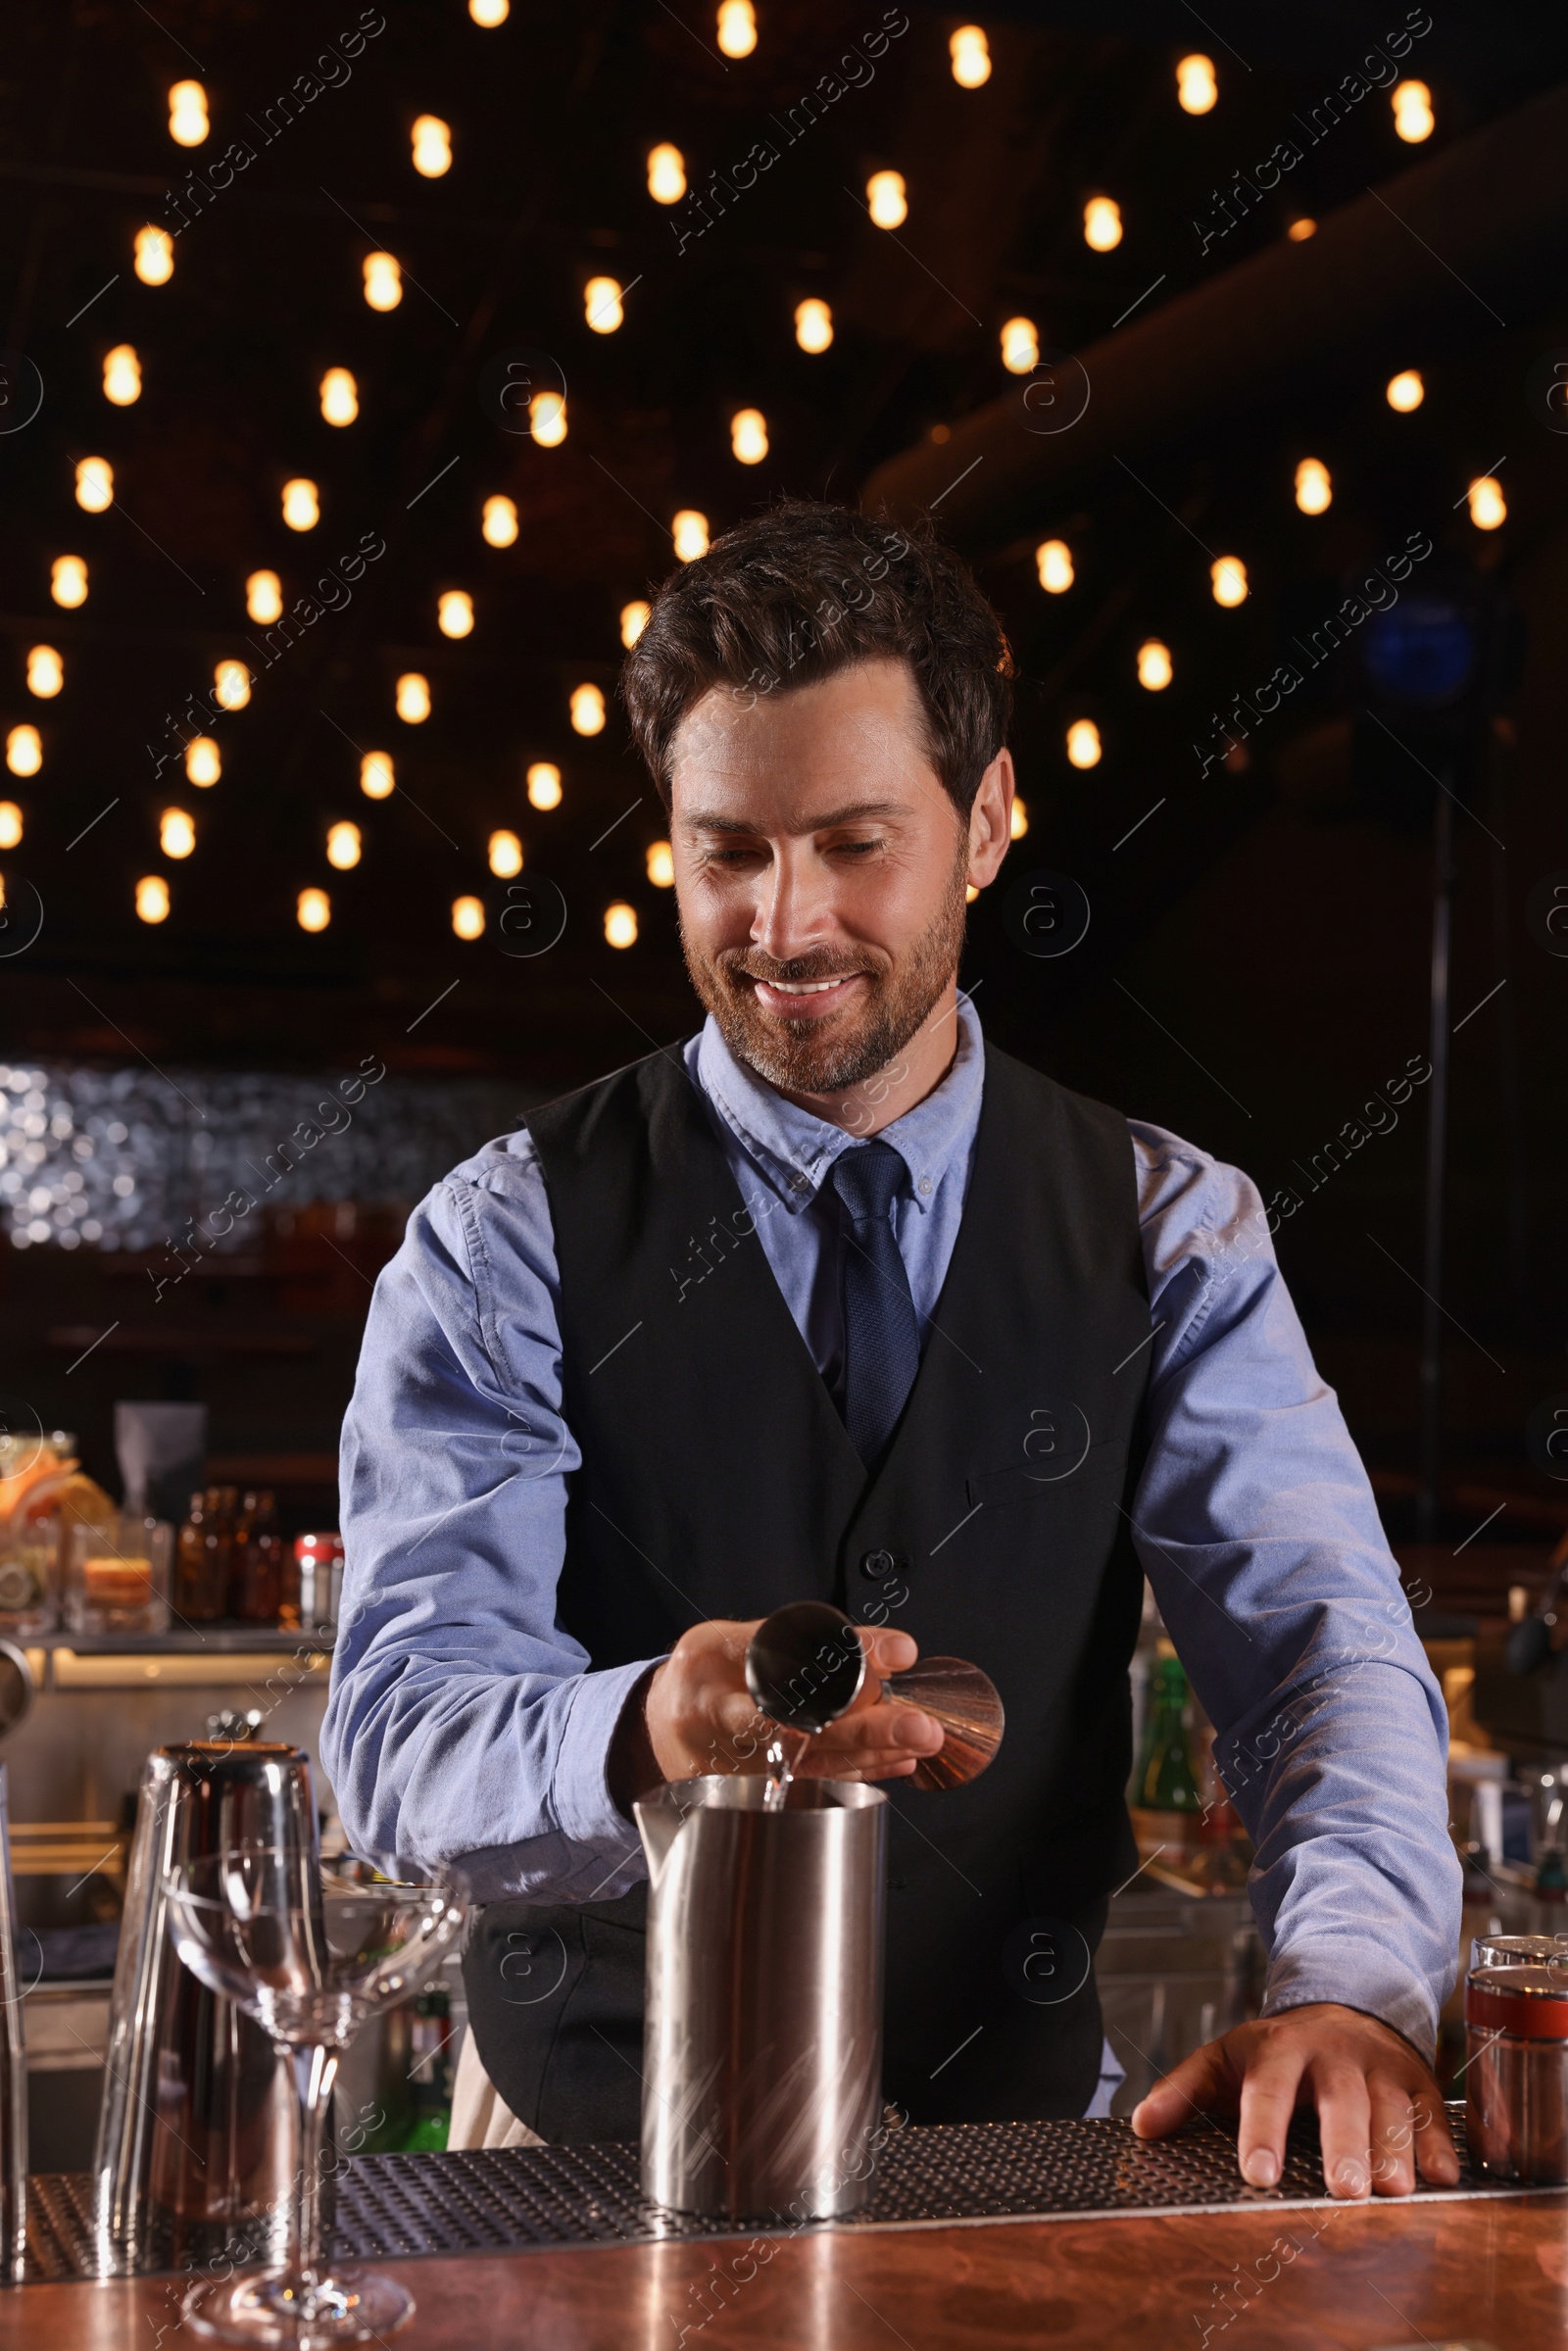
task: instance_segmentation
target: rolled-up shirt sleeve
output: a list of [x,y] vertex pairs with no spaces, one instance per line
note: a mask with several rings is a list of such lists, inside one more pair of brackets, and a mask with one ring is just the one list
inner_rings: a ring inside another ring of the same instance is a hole
[[480,1899],[531,1892],[556,1900],[612,1898],[644,1873],[638,1838],[606,1785],[606,1754],[623,1703],[653,1659],[601,1671],[557,1619],[557,1589],[564,1553],[565,1488],[580,1459],[562,1413],[558,1281],[547,1195],[525,1132],[490,1147],[436,1187],[412,1216],[402,1248],[377,1281],[342,1442],[341,1492],[346,1572],[321,1749],[349,1841],[362,1851],[463,1863]]
[[1161,1130],[1133,1126],[1153,1331],[1148,1414],[1150,1449],[1132,1510],[1138,1548],[1166,1625],[1216,1732],[1215,1759],[1256,1850],[1250,1890],[1268,1958],[1265,2014],[1313,2001],[1340,2001],[1384,2019],[1429,2056],[1456,1966],[1461,1874],[1446,1823],[1446,1716],[1381,1525],[1368,1480],[1332,1391],[1319,1377],[1276,1260],[1263,1204],[1250,1181]]

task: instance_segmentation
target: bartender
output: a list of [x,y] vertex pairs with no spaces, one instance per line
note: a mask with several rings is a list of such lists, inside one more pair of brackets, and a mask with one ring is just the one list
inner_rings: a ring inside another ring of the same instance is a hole
[[[1292,2111],[1315,2104],[1329,2190],[1352,2196],[1458,2176],[1429,2060],[1456,1958],[1460,1874],[1446,1823],[1445,1718],[1359,1460],[1284,1288],[1252,1183],[1168,1132],[1079,1096],[992,1047],[957,980],[969,896],[995,881],[1010,842],[1009,655],[1000,622],[964,567],[930,536],[804,501],[744,523],[665,581],[622,677],[631,728],[668,813],[683,952],[708,1019],[700,1032],[539,1110],[433,1188],[376,1287],[342,1448],[345,1592],[321,1751],[352,1842],[462,1864],[484,1906],[466,1963],[471,2028],[458,2078],[458,2141],[630,2139],[638,2133],[646,1876],[630,1804],[658,1784],[764,1762],[742,1661],[755,1622],[782,1602],[817,1596],[849,1610],[873,1656],[861,1703],[815,1740],[806,1770],[885,1783],[892,1802],[885,2087],[916,2123],[1081,2116],[1103,2094],[1101,2016],[1088,1957],[1137,1858],[1123,1798],[1130,1767],[1129,1669],[1146,1578],[1217,1734],[1216,1753],[1255,1849],[1250,1888],[1269,1965],[1262,2013],[1187,2059],[1142,2102],[1134,2128],[1157,2135],[1200,2112],[1239,2111],[1241,2171],[1259,2187],[1279,2180]],[[943,1737],[929,1717],[875,1693],[920,1650],[973,1657],[1002,1691],[1007,1737],[983,1777],[936,1796],[901,1786]],[[1019,1962],[1033,1937],[1061,1964],[1056,1999]]]

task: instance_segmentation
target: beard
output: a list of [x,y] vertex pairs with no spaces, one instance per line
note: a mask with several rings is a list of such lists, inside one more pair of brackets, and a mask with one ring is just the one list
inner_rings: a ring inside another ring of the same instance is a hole
[[[779,961],[751,946],[705,955],[682,928],[683,953],[694,988],[733,1053],[780,1092],[835,1096],[882,1072],[921,1027],[957,970],[965,934],[967,847],[965,838],[939,908],[925,931],[898,957],[881,949],[816,953]],[[829,979],[849,973],[864,974],[868,981],[858,1014],[782,1020],[763,1011],[749,981],[759,979],[782,986]]]

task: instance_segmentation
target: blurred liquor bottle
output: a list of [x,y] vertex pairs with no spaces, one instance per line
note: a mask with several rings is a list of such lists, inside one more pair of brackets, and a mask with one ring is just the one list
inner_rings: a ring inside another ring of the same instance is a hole
[[1130,1814],[1140,1852],[1147,1861],[1161,1853],[1173,1860],[1196,1849],[1203,1807],[1187,1725],[1188,1690],[1186,1675],[1168,1640],[1162,1639],[1151,1673],[1143,1740],[1128,1795]]
[[212,1622],[223,1616],[227,1606],[227,1550],[220,1532],[217,1504],[218,1489],[192,1494],[188,1516],[178,1532],[173,1574],[172,1610],[175,1627]]
[[236,1531],[230,1568],[230,1612],[242,1622],[272,1625],[278,1623],[283,1597],[283,1544],[277,1527],[273,1494],[269,1490],[246,1491]]
[[403,2151],[444,2151],[447,2146],[451,2118],[454,2070],[450,2001],[446,1988],[438,1984],[421,1991],[415,2000],[412,2033],[414,2063],[411,2076],[415,2096],[414,2119],[402,2142]]

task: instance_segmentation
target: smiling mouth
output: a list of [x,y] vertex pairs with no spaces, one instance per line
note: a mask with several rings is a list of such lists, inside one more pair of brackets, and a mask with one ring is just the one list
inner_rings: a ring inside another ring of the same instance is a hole
[[861,970],[817,979],[790,982],[768,981],[745,972],[738,976],[750,982],[756,1000],[763,1010],[783,1018],[821,1018],[847,1001],[849,993],[869,976]]

